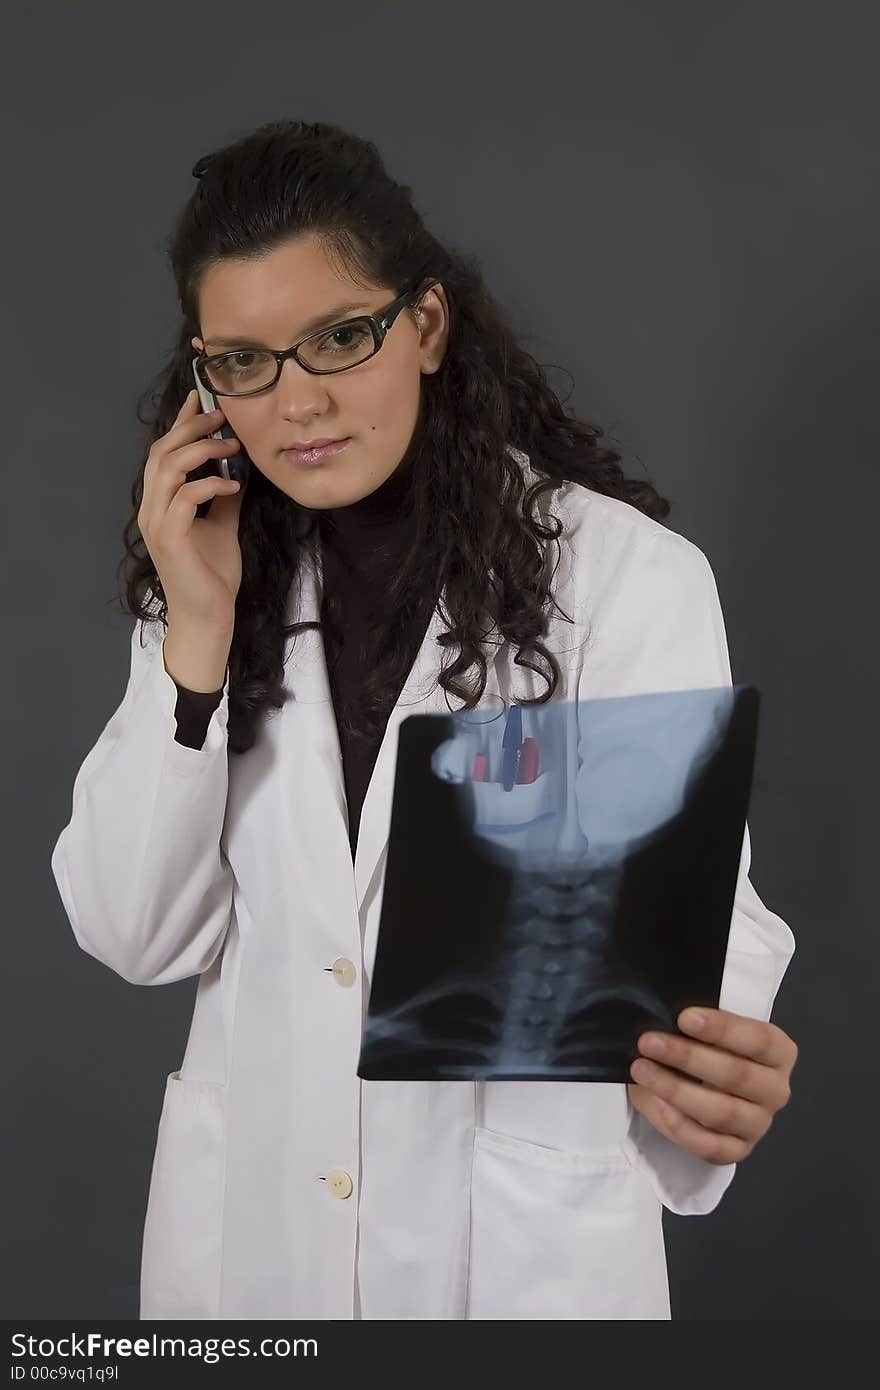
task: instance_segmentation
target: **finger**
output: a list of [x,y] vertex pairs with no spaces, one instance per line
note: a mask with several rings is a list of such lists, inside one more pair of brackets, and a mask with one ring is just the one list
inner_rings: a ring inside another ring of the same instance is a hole
[[[226,482],[218,474],[212,473],[201,479],[191,479],[187,483],[187,475],[206,462],[235,452],[239,445],[237,440],[212,440],[208,445],[209,453],[205,454],[206,441],[180,447],[157,459],[150,476],[145,468],[144,480],[145,508],[144,515],[148,526],[157,527],[168,513],[180,491],[192,483],[201,481]],[[202,502],[211,493],[197,499]],[[187,506],[190,494],[183,500]]]
[[651,1032],[641,1035],[638,1040],[639,1051],[653,1060],[706,1082],[711,1087],[777,1111],[787,1102],[789,1091],[785,1073],[718,1047],[695,1042],[688,1038],[671,1034]]
[[156,446],[161,442],[167,445],[171,440],[172,432],[200,415],[201,409],[197,393],[194,388],[184,399],[175,417],[167,431],[152,443],[145,465],[145,477],[155,471],[159,463],[159,451]]
[[736,1095],[726,1093],[683,1078],[661,1065],[638,1058],[632,1065],[631,1074],[637,1083],[687,1117],[708,1130],[754,1143],[766,1133],[772,1121],[772,1114],[766,1109]]
[[707,1129],[642,1086],[629,1084],[628,1088],[633,1106],[643,1114],[656,1129],[668,1139],[709,1163],[721,1165],[739,1162],[750,1154],[752,1146],[741,1139]]
[[162,537],[164,542],[181,540],[189,529],[195,514],[195,507],[210,498],[215,504],[205,520],[216,522],[224,513],[224,501],[236,502],[240,495],[241,489],[237,481],[211,476],[200,480],[195,480],[179,488],[168,508],[166,524],[166,535]]
[[194,388],[186,396],[180,406],[175,419],[174,424],[178,424],[190,417],[196,416],[202,412],[201,403],[197,392]]
[[[797,1049],[792,1039],[775,1024],[754,1019],[724,1010],[701,1006],[697,1009],[688,1009],[679,1014],[677,1024],[683,1031],[730,1052],[739,1054],[769,1067],[784,1068],[790,1071],[797,1056]],[[704,1020],[703,1027],[698,1026],[701,1015]]]
[[[176,417],[164,435],[154,442],[163,444],[162,453],[171,456],[185,443],[200,443],[213,436],[227,420],[220,406],[203,412],[198,395],[195,393],[184,401]],[[231,439],[227,441],[218,438],[219,443],[232,443]]]

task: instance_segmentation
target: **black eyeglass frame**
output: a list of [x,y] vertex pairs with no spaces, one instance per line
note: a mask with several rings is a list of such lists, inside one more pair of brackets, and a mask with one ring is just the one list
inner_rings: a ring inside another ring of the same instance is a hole
[[[194,359],[195,369],[205,389],[217,396],[241,397],[260,393],[274,388],[279,379],[284,361],[292,356],[304,370],[314,375],[335,374],[349,370],[367,361],[379,351],[389,330],[404,307],[417,303],[439,280],[433,279],[419,289],[407,291],[376,315],[360,315],[332,324],[309,335],[285,351],[250,347],[231,348],[221,353],[208,354],[203,353]],[[373,336],[373,351],[356,363],[341,367],[322,369],[313,368],[301,359],[298,349],[311,340],[360,323],[367,323]],[[243,351],[264,352],[276,359],[276,375],[272,382],[251,390],[232,392],[220,391],[204,374],[203,369],[207,364]]]

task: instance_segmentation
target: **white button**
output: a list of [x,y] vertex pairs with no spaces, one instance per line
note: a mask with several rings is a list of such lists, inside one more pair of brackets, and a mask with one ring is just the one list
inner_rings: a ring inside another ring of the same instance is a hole
[[345,958],[339,958],[333,962],[332,972],[337,983],[343,987],[349,987],[353,985],[357,974],[354,964],[349,960]]
[[326,1176],[327,1189],[335,1198],[344,1199],[349,1197],[353,1189],[352,1179],[348,1173],[343,1170],[331,1170]]

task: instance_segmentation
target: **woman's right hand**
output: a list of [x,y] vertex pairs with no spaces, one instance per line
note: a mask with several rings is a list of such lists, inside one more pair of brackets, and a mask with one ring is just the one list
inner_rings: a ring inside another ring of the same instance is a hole
[[[184,402],[172,427],[152,444],[145,466],[143,496],[136,520],[162,584],[170,622],[198,631],[201,627],[230,628],[234,625],[235,602],[242,578],[242,555],[237,534],[243,489],[218,475],[186,482],[184,477],[209,459],[227,457],[241,447],[238,439],[213,439],[209,435],[223,423],[223,412],[203,413],[195,390]],[[196,519],[196,507],[209,498],[213,499],[208,515]]]

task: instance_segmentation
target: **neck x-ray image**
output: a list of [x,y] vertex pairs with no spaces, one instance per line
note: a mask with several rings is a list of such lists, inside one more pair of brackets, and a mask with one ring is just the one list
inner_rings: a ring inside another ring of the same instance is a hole
[[748,685],[521,707],[409,716],[401,725],[381,920],[358,1074],[365,1079],[498,1079],[628,1081],[638,1036],[648,1028],[677,1033],[676,1016],[689,1004],[717,1007],[745,828],[756,746],[759,692]]

